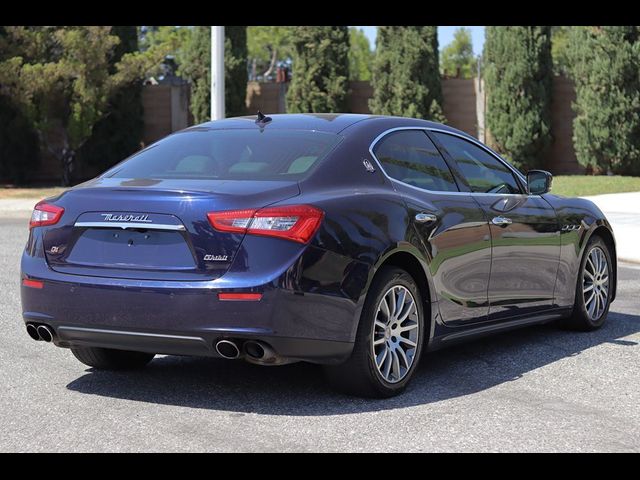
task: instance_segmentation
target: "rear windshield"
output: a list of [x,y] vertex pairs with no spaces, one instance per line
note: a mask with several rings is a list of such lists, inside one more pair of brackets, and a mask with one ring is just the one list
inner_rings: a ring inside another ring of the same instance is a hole
[[112,170],[106,173],[106,177],[121,178],[194,179],[282,180],[299,180],[343,138],[337,134],[311,131],[257,129],[219,130],[189,130],[172,135],[144,150],[118,165]]

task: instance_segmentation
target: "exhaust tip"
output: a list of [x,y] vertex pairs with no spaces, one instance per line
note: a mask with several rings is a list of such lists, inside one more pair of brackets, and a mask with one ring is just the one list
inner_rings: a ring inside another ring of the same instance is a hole
[[42,340],[39,334],[38,334],[36,326],[32,324],[27,324],[26,327],[27,332],[30,337],[34,340],[38,341]]
[[237,359],[240,355],[240,351],[238,347],[235,342],[228,340],[221,340],[216,343],[215,347],[218,354],[224,358],[229,359]]
[[44,325],[41,325],[37,327],[37,334],[39,335],[40,339],[46,342],[51,342],[53,339],[53,334],[52,330],[48,327]]
[[263,359],[265,356],[265,348],[259,342],[253,341],[247,341],[244,346],[245,351],[248,356],[255,359]]

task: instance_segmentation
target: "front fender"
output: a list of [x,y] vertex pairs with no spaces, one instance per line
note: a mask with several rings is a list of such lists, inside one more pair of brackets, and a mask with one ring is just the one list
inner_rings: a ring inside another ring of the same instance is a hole
[[551,204],[556,211],[561,232],[561,252],[557,278],[555,296],[557,305],[561,307],[571,307],[574,303],[580,264],[590,238],[598,231],[606,231],[610,238],[604,241],[610,241],[612,248],[614,281],[613,298],[615,298],[615,285],[617,274],[615,240],[612,227],[600,209],[590,200],[579,198],[568,198],[552,195],[545,195],[545,199]]

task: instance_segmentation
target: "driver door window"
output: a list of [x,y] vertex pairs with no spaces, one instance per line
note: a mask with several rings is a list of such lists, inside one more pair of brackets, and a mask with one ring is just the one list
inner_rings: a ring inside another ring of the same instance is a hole
[[518,194],[522,192],[513,174],[508,167],[484,150],[461,138],[438,132],[432,132],[454,160],[462,174],[467,181],[472,191],[478,193],[497,193]]

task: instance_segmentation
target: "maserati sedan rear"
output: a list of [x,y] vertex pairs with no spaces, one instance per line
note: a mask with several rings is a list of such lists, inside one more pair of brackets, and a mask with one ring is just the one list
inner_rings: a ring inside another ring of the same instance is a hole
[[157,354],[209,356],[273,365],[302,361],[324,364],[328,379],[340,390],[362,396],[385,397],[400,393],[411,379],[423,352],[498,331],[554,320],[571,329],[591,330],[602,326],[616,291],[615,243],[610,224],[594,204],[586,200],[565,198],[550,193],[551,174],[537,169],[524,175],[487,147],[465,133],[443,125],[415,119],[349,114],[248,116],[207,123],[178,132],[146,148],[96,178],[36,204],[29,226],[29,238],[22,257],[21,292],[25,327],[31,338],[69,349],[82,362],[97,369],[129,369],[145,366]]

